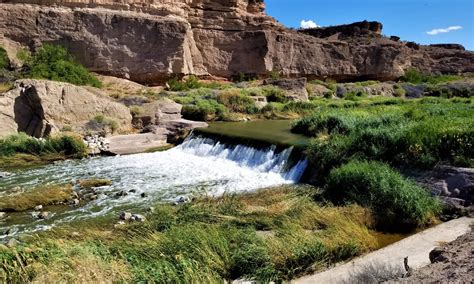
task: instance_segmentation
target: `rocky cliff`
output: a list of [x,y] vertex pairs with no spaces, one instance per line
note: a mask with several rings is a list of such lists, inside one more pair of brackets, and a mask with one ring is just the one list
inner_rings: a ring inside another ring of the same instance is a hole
[[284,27],[264,13],[264,4],[262,0],[123,0],[64,0],[2,0],[0,4],[0,35],[33,49],[43,42],[50,42],[64,45],[87,67],[96,72],[127,78],[143,83],[159,83],[173,76],[191,74],[216,76],[229,78],[241,72],[249,74],[264,75],[273,70],[279,70],[284,76],[295,77],[322,78],[329,77],[339,80],[372,79],[384,80],[395,79],[403,75],[405,70],[412,67],[431,73],[451,73],[474,72],[474,53],[447,45],[425,46],[402,42],[396,37],[388,38],[381,36],[382,24],[366,23],[298,32]]

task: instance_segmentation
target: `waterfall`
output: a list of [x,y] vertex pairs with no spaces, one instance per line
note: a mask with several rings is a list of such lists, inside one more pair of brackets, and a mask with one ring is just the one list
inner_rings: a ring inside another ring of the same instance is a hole
[[306,169],[308,163],[305,157],[290,167],[290,157],[294,149],[291,147],[279,152],[274,144],[266,149],[259,149],[244,145],[229,145],[212,139],[199,136],[192,136],[187,139],[177,148],[186,153],[202,157],[230,160],[234,162],[241,167],[245,167],[261,173],[275,173],[279,174],[287,180],[295,182],[298,182]]

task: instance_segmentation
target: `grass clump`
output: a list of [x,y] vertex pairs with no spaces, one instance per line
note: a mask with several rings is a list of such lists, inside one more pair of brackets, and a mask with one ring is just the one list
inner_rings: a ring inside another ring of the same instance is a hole
[[401,79],[401,81],[414,84],[419,84],[424,83],[436,85],[438,84],[459,80],[463,78],[461,76],[451,75],[434,75],[424,74],[419,71],[416,69],[411,68],[406,71],[404,76]]
[[63,134],[55,135],[42,139],[35,138],[27,135],[24,133],[17,134],[8,136],[0,140],[0,157],[10,157],[16,154],[28,154],[36,156],[45,156],[53,154],[59,155],[68,158],[81,158],[87,155],[87,150],[85,145],[80,137],[72,134]]
[[26,68],[25,76],[30,78],[41,79],[46,79],[71,83],[77,85],[88,85],[96,87],[101,87],[101,83],[96,76],[89,72],[86,68],[75,61],[75,60],[64,47],[49,44],[45,44],[35,53],[29,56],[25,56],[24,61]]
[[79,180],[78,183],[80,187],[88,189],[97,187],[108,186],[112,185],[112,181],[109,179],[88,179],[84,180]]
[[241,94],[240,90],[236,89],[225,90],[220,92],[217,96],[217,102],[227,107],[230,111],[240,113],[250,113],[248,114],[256,113],[258,110],[255,105],[255,102],[249,97]]
[[108,133],[115,133],[119,128],[119,124],[115,119],[99,114],[89,121],[86,126],[90,130],[102,132],[104,135]]
[[397,172],[392,169],[387,165],[377,162],[369,162],[353,161],[331,171],[328,180],[325,192],[325,196],[334,202],[340,204],[351,203],[355,203],[372,209],[376,219],[377,227],[386,230],[408,230],[428,224],[439,211],[440,207],[439,203],[427,193],[427,191],[417,185],[413,182],[404,178]]
[[6,50],[2,47],[0,47],[0,69],[8,69],[10,66],[10,61],[7,54]]
[[31,209],[39,205],[47,206],[52,205],[61,204],[70,200],[73,192],[72,185],[49,185],[38,187],[33,189],[22,193],[3,196],[0,200],[0,211],[23,211]]

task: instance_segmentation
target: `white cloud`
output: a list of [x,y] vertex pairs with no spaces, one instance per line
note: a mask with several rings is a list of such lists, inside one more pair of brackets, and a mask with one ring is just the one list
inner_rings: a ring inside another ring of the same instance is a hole
[[319,28],[320,26],[315,23],[315,22],[311,20],[305,21],[307,20],[302,20],[300,26],[300,27],[304,29],[313,28]]
[[436,35],[442,33],[447,33],[449,32],[463,29],[463,27],[461,26],[451,26],[447,28],[434,29],[430,31],[427,32],[428,35]]

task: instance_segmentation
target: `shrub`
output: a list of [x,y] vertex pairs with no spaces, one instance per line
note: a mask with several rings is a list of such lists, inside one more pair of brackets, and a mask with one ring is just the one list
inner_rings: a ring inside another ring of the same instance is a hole
[[26,76],[28,77],[40,79],[46,79],[71,83],[77,85],[88,85],[96,87],[101,87],[101,83],[96,76],[91,73],[84,67],[75,61],[74,59],[67,51],[64,47],[46,44],[39,49],[37,53],[25,58],[25,64],[27,68]]
[[177,78],[172,79],[167,82],[170,91],[187,91],[193,89],[197,89],[203,87],[203,86],[199,81],[199,80],[196,76],[192,75],[191,75],[184,81],[182,81]]
[[439,212],[440,207],[437,201],[433,198],[422,188],[418,186],[413,182],[404,178],[397,172],[391,169],[388,165],[377,162],[367,162],[353,161],[331,171],[325,191],[325,196],[337,204],[354,203],[369,207],[373,210],[378,227],[387,230],[411,229],[428,224],[432,218]]
[[288,102],[288,98],[285,95],[285,91],[282,89],[278,87],[274,86],[266,86],[262,88],[262,91],[263,95],[267,97],[267,101],[270,102],[284,103]]
[[425,83],[432,84],[434,85],[458,80],[462,78],[462,77],[454,75],[434,75],[424,74],[417,70],[413,68],[411,68],[406,71],[404,76],[401,79],[401,81],[414,84],[418,84]]
[[10,67],[10,63],[6,50],[4,48],[0,47],[0,69],[8,69]]
[[228,108],[231,112],[248,113],[252,114],[256,112],[255,103],[253,99],[247,96],[242,95],[238,89],[231,89],[227,90],[224,90],[219,93],[217,97],[217,101],[221,104]]
[[143,113],[143,108],[138,106],[131,106],[130,108],[130,112],[133,117],[135,117]]
[[217,119],[221,119],[226,116],[228,112],[227,108],[223,105],[214,100],[206,100],[198,99],[193,102],[194,104],[183,105],[182,114],[184,118],[194,120],[204,121],[208,121]]
[[406,91],[399,85],[398,84],[394,85],[394,96],[397,97],[404,97],[406,95]]
[[101,114],[97,115],[92,119],[88,122],[87,127],[88,129],[96,131],[105,132],[104,134],[108,132],[109,132],[113,133],[117,131],[119,127],[119,123],[114,119]]

